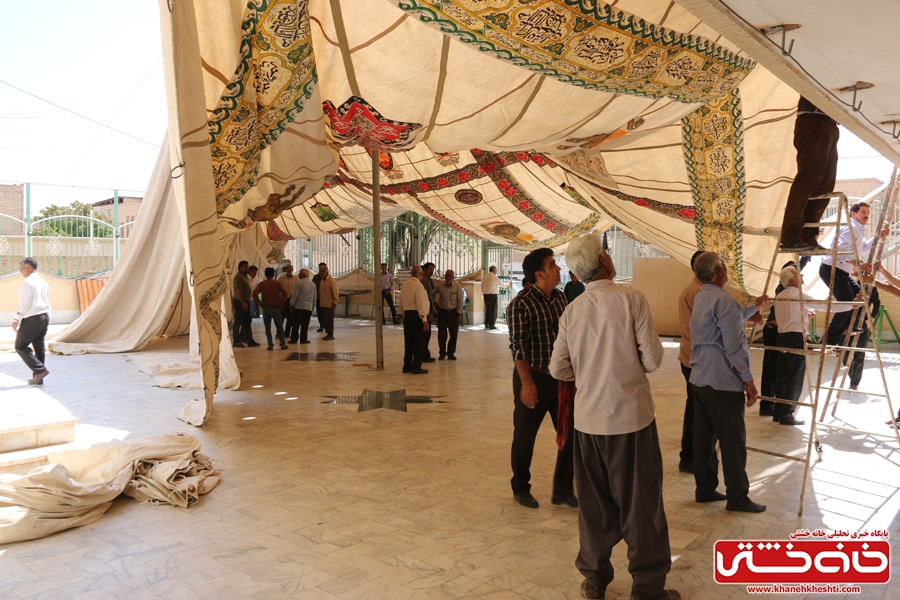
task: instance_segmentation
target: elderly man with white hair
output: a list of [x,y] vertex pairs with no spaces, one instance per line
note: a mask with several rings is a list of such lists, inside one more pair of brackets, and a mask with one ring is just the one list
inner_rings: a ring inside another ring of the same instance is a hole
[[[728,279],[728,271],[721,257],[715,252],[704,252],[695,260],[694,273],[703,286],[696,296],[690,324],[692,343],[690,380],[694,394],[694,458],[695,500],[700,503],[726,500],[726,510],[755,513],[763,512],[766,507],[749,500],[749,480],[746,473],[746,429],[744,421],[744,406],[750,407],[756,402],[758,395],[751,370],[747,340],[743,327],[746,321],[758,315],[758,309],[768,300],[764,294],[753,305],[742,306],[723,288]],[[718,460],[715,447],[718,439],[720,446],[726,490],[724,495],[718,492]]]
[[566,255],[568,268],[587,284],[585,291],[562,315],[550,365],[551,376],[562,381],[574,381],[577,389],[574,401],[574,437],[575,486],[579,501],[579,527],[580,549],[575,564],[585,578],[581,588],[583,598],[602,599],[615,571],[609,559],[615,545],[624,538],[628,546],[629,570],[632,577],[632,599],[677,600],[681,597],[677,591],[663,589],[671,564],[668,530],[662,495],[663,465],[648,374],[660,366],[664,353],[646,298],[633,287],[614,283],[615,268],[598,235],[588,234],[570,242]]
[[[808,329],[809,312],[826,309],[824,304],[801,292],[802,278],[796,267],[791,266],[783,269],[779,275],[780,282],[784,289],[775,296],[774,309],[778,332],[776,344],[780,348],[804,349],[804,337]],[[784,352],[778,362],[775,383],[775,398],[797,402],[800,397],[806,372],[806,358],[803,354]],[[804,421],[794,418],[795,404],[775,403],[773,420],[783,425],[803,425]],[[799,300],[802,295],[804,302],[802,308]],[[801,308],[806,309],[806,314]]]

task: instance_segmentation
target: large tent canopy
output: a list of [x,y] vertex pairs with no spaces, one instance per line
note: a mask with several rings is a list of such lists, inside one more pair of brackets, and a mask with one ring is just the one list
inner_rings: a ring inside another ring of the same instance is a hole
[[[227,299],[235,244],[248,232],[263,230],[271,241],[352,231],[373,223],[373,157],[381,184],[380,211],[389,217],[409,210],[440,221],[471,236],[524,249],[545,246],[561,248],[575,236],[613,223],[685,262],[697,248],[721,253],[738,288],[759,294],[778,236],[777,224],[796,168],[791,140],[798,93],[705,19],[668,0],[451,0],[234,0],[214,2],[160,0],[169,117],[169,177],[180,217],[188,286],[193,303],[208,411],[219,378],[223,299]],[[685,3],[726,25],[713,1]],[[732,27],[729,31],[744,40],[747,31]]]

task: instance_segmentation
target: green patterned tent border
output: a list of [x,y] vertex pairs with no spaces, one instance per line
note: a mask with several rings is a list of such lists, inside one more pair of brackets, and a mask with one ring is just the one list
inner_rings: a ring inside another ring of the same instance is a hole
[[[462,42],[504,61],[581,88],[655,98],[667,98],[686,103],[705,103],[725,95],[737,86],[756,64],[752,59],[743,58],[705,38],[676,32],[644,20],[599,1],[575,0],[512,1],[500,12],[491,12],[491,7],[467,10],[459,4],[445,0],[393,0],[400,9]],[[540,27],[534,25],[540,19]]]
[[[298,2],[286,0],[257,0],[248,2],[246,14],[241,25],[240,61],[208,121],[208,126],[216,187],[217,212],[220,216],[228,207],[241,199],[246,192],[256,184],[260,153],[274,143],[304,109],[318,80],[309,32],[308,1]],[[263,72],[263,62],[271,69],[287,68],[290,75],[289,81],[281,86],[276,99],[268,105],[250,104],[245,96],[249,86],[278,84],[274,76],[267,80],[270,73]],[[278,43],[272,29],[288,36],[288,42]],[[278,59],[278,65],[272,60],[262,61],[261,56]]]
[[730,272],[730,278],[746,293],[743,271],[742,231],[746,202],[746,188],[744,166],[742,107],[739,91],[735,89],[729,96],[704,106],[682,120],[683,154],[696,210],[695,231],[698,249],[717,252],[722,256]]

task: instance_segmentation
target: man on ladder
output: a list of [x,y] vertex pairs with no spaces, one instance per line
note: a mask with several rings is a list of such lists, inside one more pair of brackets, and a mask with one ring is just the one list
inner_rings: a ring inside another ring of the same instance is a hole
[[[868,256],[876,240],[888,236],[889,228],[885,227],[877,236],[868,240],[865,239],[865,228],[870,216],[870,205],[865,202],[856,202],[850,208],[850,225],[842,226],[834,241],[837,246],[837,255],[836,259],[830,255],[824,257],[818,274],[831,290],[836,300],[844,302],[854,300],[860,291],[860,285],[850,276],[855,267],[864,276],[872,274],[872,265],[867,263],[857,265],[853,253],[854,241],[857,256]],[[845,305],[837,308],[827,331],[827,345],[840,345],[851,320],[852,306]],[[832,281],[832,267],[834,267],[834,277]]]

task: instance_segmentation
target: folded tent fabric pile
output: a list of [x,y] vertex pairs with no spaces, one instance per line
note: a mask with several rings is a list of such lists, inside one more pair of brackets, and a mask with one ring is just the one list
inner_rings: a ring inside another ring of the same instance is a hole
[[199,496],[210,492],[219,483],[220,475],[208,457],[200,452],[201,443],[196,437],[180,434],[160,435],[93,445],[89,449],[58,452],[47,455],[51,464],[33,470],[26,475],[0,475],[0,544],[40,538],[59,531],[88,524],[98,520],[110,507],[114,499],[122,493],[143,502],[164,503],[186,508],[199,501]]

